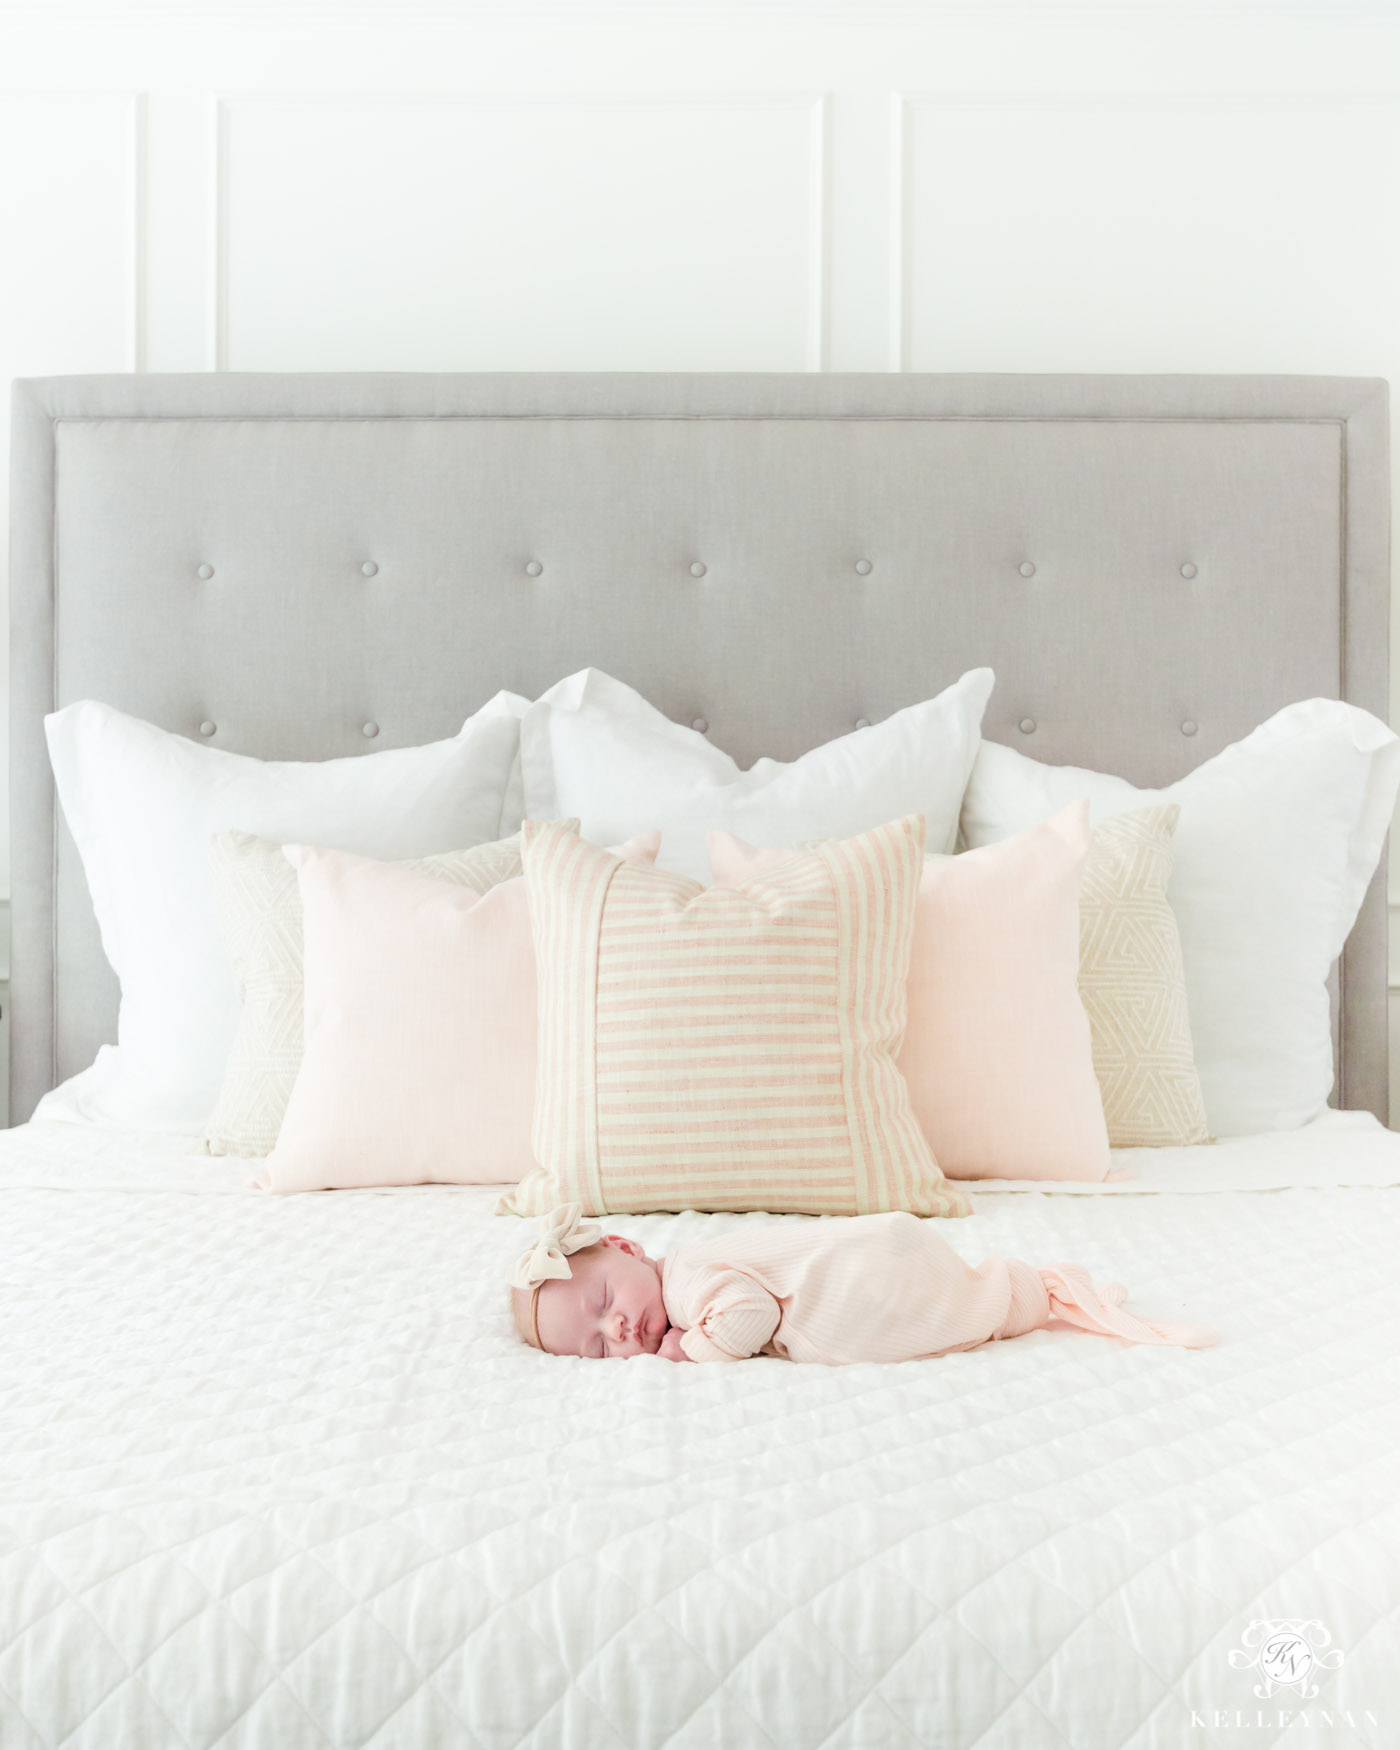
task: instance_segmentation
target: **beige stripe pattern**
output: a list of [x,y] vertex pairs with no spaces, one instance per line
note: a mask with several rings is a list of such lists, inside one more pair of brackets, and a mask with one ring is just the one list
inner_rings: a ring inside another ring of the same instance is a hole
[[681,875],[624,863],[558,824],[525,823],[523,860],[532,913],[539,981],[540,1047],[534,1137],[537,1166],[507,1202],[520,1214],[538,1214],[575,1200],[590,1214],[688,1209],[856,1214],[901,1209],[924,1215],[969,1214],[967,1194],[944,1180],[913,1117],[895,1055],[903,1036],[915,897],[923,856],[923,818],[914,816],[795,857],[741,888],[704,887]]

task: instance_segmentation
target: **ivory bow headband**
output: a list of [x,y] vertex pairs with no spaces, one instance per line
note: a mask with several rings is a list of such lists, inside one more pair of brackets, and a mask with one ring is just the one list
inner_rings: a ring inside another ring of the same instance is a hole
[[581,1221],[582,1205],[576,1202],[557,1207],[544,1218],[535,1243],[517,1259],[509,1278],[511,1287],[529,1294],[528,1310],[521,1331],[534,1347],[541,1348],[538,1332],[537,1309],[540,1290],[547,1280],[568,1279],[572,1274],[568,1256],[596,1242],[602,1235],[598,1223]]

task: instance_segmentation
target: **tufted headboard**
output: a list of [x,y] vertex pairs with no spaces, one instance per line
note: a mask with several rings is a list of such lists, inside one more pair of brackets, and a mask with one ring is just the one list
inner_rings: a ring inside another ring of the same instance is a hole
[[[1322,377],[715,374],[200,374],[26,379],[14,384],[11,539],[13,908],[12,1117],[22,1120],[53,1082],[82,1068],[114,1030],[116,999],[76,855],[56,812],[41,722],[51,708],[88,695],[212,745],[263,756],[317,758],[442,738],[502,685],[531,696],[586,663],[607,669],[747,763],[762,753],[786,757],[936,692],[969,666],[991,664],[998,677],[984,732],[1041,760],[1093,765],[1150,785],[1172,780],[1296,698],[1339,695],[1388,717],[1388,410],[1383,380]],[[1339,987],[1340,1103],[1387,1113],[1384,873],[1380,874],[1346,951]]]

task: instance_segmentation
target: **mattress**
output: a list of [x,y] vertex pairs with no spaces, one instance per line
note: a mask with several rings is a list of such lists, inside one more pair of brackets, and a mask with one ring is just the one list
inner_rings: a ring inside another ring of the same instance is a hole
[[[19,1747],[309,1746],[882,1750],[1158,1750],[1185,1745],[1394,1745],[1400,1737],[1400,1139],[1360,1114],[1335,1114],[1288,1135],[1118,1157],[1123,1178],[1096,1188],[976,1187],[977,1214],[943,1228],[962,1254],[1077,1260],[1128,1286],[1135,1311],[1214,1324],[1221,1344],[1203,1352],[1138,1348],[1058,1327],[950,1357],[895,1366],[677,1366],[652,1357],[605,1363],[540,1356],[514,1337],[501,1283],[534,1225],[495,1215],[489,1187],[273,1196],[250,1188],[250,1164],[191,1157],[188,1143],[42,1123],[0,1135],[0,1746]],[[682,1215],[613,1220],[655,1254],[719,1228],[780,1217]]]

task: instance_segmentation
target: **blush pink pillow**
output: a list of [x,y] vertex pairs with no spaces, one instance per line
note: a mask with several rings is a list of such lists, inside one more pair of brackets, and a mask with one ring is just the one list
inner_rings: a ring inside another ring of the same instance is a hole
[[[905,1039],[897,1061],[909,1087],[913,1109],[941,1169],[949,1178],[982,1178],[1103,1180],[1112,1164],[1101,1093],[1094,1071],[1090,1025],[1078,991],[1080,945],[1079,884],[1090,844],[1089,803],[1080,799],[1046,822],[998,843],[954,856],[928,855],[916,903]],[[759,869],[792,853],[782,848],[755,849],[725,832],[711,832],[707,842],[717,883],[738,886]]]
[[[531,1142],[536,1070],[536,973],[529,907],[523,877],[508,879],[482,894],[386,863],[336,851],[288,845],[284,853],[297,871],[304,916],[305,1048],[278,1138],[259,1183],[276,1191],[445,1183],[517,1182],[534,1164]],[[614,854],[647,865],[656,860],[659,832],[632,839]]]

